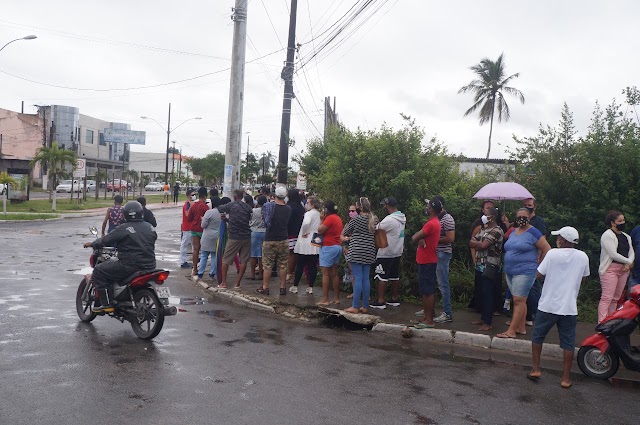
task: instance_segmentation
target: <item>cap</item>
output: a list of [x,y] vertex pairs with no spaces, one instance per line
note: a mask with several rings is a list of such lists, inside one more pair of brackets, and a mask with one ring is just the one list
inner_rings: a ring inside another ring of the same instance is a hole
[[439,214],[440,213],[442,212],[443,207],[440,201],[436,199],[430,200],[428,199],[424,199],[425,203],[435,210],[435,212]]
[[558,230],[550,232],[553,235],[560,235],[566,240],[571,243],[577,244],[579,241],[579,234],[577,230],[573,227],[569,226],[566,226]]
[[393,207],[397,206],[397,200],[393,197],[385,197],[380,203],[380,205],[387,205]]
[[275,196],[282,199],[286,197],[287,193],[287,191],[285,187],[283,186],[278,186],[275,191]]

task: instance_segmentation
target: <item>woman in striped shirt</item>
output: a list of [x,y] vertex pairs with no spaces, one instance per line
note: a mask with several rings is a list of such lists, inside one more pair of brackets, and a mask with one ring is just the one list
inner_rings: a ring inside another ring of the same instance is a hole
[[[344,311],[351,313],[368,313],[370,290],[370,269],[376,258],[377,250],[375,246],[374,235],[375,228],[378,223],[378,219],[371,211],[371,205],[369,201],[366,197],[361,197],[356,203],[357,207],[361,208],[361,213],[357,216],[348,222],[343,231],[343,240],[348,240],[349,243],[346,258],[350,265],[353,273],[353,297],[352,306]],[[360,307],[361,301],[362,297],[362,307]]]

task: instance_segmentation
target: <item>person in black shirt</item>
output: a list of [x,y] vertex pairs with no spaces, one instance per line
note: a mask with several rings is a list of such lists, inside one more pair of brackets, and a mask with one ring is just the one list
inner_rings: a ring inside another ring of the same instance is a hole
[[297,242],[298,236],[304,217],[305,209],[301,202],[299,190],[293,188],[288,190],[288,200],[287,204],[291,209],[291,215],[287,224],[289,254],[288,261],[288,269],[286,279],[287,283],[293,283],[293,279],[296,263],[296,255],[294,251]]
[[[263,245],[262,259],[264,270],[270,270],[276,263],[278,271],[280,291],[280,295],[286,295],[286,283],[287,263],[289,252],[287,239],[288,233],[288,224],[291,214],[291,207],[285,204],[284,199],[287,193],[285,187],[279,186],[275,192],[275,206],[270,220],[265,220],[265,224],[269,223],[266,229],[265,238]],[[263,282],[261,287],[255,291],[268,296],[270,273],[263,273]]]
[[[542,290],[542,286],[539,280],[535,279],[534,283],[530,290],[529,295],[527,298],[527,305],[526,326],[533,326],[533,322],[537,313],[539,300],[540,300]],[[529,224],[537,229],[546,237],[547,231],[547,226],[543,218],[536,214],[537,206],[536,200],[531,198],[523,200],[523,207],[528,209],[529,213],[530,213]]]
[[136,200],[142,205],[143,209],[143,219],[154,227],[157,227],[157,222],[154,215],[150,210],[146,209],[146,198],[143,196],[141,196]]
[[173,198],[174,204],[176,204],[177,205],[179,197],[180,189],[180,185],[176,182],[173,187]]

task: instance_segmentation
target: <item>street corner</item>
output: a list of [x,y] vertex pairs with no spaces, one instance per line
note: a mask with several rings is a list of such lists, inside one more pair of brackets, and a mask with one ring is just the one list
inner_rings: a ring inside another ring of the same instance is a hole
[[457,331],[453,336],[453,343],[455,344],[471,346],[485,348],[491,348],[491,337],[488,335]]

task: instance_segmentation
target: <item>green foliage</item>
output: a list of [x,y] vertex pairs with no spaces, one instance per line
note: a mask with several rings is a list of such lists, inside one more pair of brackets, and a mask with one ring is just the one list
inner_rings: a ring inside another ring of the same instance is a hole
[[192,173],[198,176],[208,184],[216,184],[222,181],[222,178],[224,173],[225,155],[219,152],[213,152],[202,158],[193,158],[188,160],[188,164],[190,165]]
[[52,147],[42,146],[37,149],[36,154],[30,162],[32,167],[37,164],[46,165],[49,177],[51,180],[51,191],[54,191],[57,184],[58,179],[66,177],[68,173],[66,170],[66,165],[69,164],[75,167],[75,163],[77,156],[75,152],[68,150],[59,148],[57,143],[52,143]]
[[0,172],[0,183],[5,184],[13,184],[15,183],[15,179],[8,174],[7,172]]

